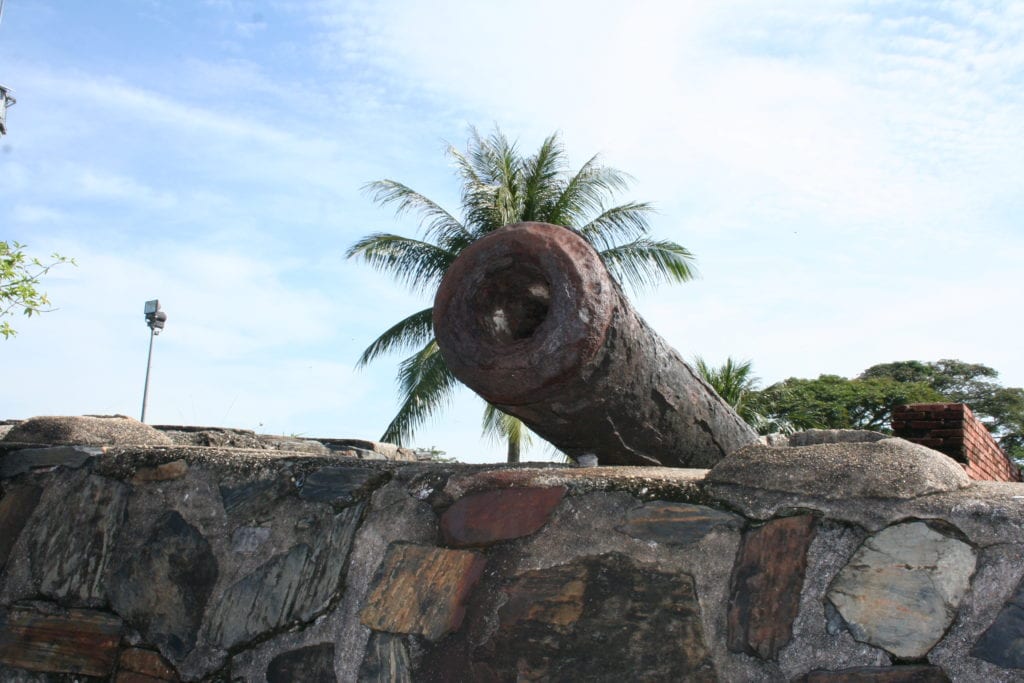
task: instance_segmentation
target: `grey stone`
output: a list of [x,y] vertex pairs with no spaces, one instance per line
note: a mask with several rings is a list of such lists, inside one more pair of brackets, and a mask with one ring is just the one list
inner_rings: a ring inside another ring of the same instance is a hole
[[75,478],[67,490],[51,489],[45,497],[46,508],[34,516],[28,531],[28,545],[32,574],[43,595],[75,604],[94,606],[102,604],[106,598],[104,576],[111,559],[116,537],[124,520],[129,488],[123,483],[93,475]]
[[246,554],[255,552],[264,543],[269,539],[271,532],[270,527],[258,527],[247,526],[237,528],[232,534],[232,551]]
[[362,467],[347,467],[328,466],[319,469],[307,475],[298,495],[304,500],[322,502],[343,506],[354,503],[385,478],[385,473]]
[[761,491],[807,494],[829,499],[863,498],[906,499],[933,493],[952,491],[969,486],[971,482],[960,465],[941,453],[898,438],[887,438],[873,443],[831,443],[791,448],[772,448],[758,444],[743,448],[727,457],[710,470],[706,480],[709,484],[740,486]]
[[231,448],[262,449],[264,446],[259,436],[250,430],[214,427],[188,426],[157,425],[153,428],[164,434],[176,445]]
[[910,522],[892,526],[866,539],[837,577],[827,595],[842,616],[856,639],[885,649],[900,658],[917,658],[925,656],[940,639],[955,617],[960,603],[969,586],[976,562],[975,551],[964,542],[938,532],[922,522]]
[[234,584],[224,593],[212,618],[211,631],[215,640],[226,649],[291,623],[307,621],[326,609],[343,586],[345,565],[355,532],[361,520],[363,505],[357,505],[331,516],[314,536],[318,539],[314,547],[305,543],[294,546],[287,552],[276,556]]
[[95,447],[57,446],[40,448],[27,448],[10,452],[0,458],[0,478],[10,478],[35,469],[62,466],[71,469],[79,468],[91,458],[102,454],[102,449]]
[[869,430],[839,429],[812,429],[795,433],[789,436],[787,444],[791,447],[799,447],[830,443],[870,443],[891,437],[883,433]]
[[674,545],[688,545],[696,542],[718,527],[740,528],[744,520],[736,515],[705,506],[661,501],[655,501],[630,510],[626,515],[626,521],[616,529],[636,538]]
[[267,683],[335,683],[337,680],[334,669],[335,647],[333,643],[324,643],[305,647],[280,654],[270,661],[266,674]]
[[38,416],[23,421],[10,430],[2,439],[6,442],[47,444],[54,445],[66,444],[73,445],[107,446],[116,445],[173,445],[171,439],[157,430],[134,419],[123,415],[112,416]]
[[271,517],[271,511],[279,499],[287,495],[291,489],[287,480],[283,476],[272,479],[262,479],[234,484],[220,484],[219,489],[224,509],[229,515],[238,519],[263,521]]
[[13,487],[6,491],[0,502],[0,571],[4,568],[12,550],[24,527],[39,501],[42,491],[39,487],[28,485]]
[[366,652],[359,671],[359,682],[364,683],[412,683],[411,668],[411,663],[404,637],[381,632],[374,632],[367,643]]
[[1024,669],[1024,579],[1018,585],[993,622],[985,631],[970,651],[971,656],[981,659],[1005,668]]
[[167,511],[159,518],[140,551],[129,557],[114,572],[110,590],[110,600],[115,609],[171,660],[179,663],[193,649],[206,606],[218,576],[218,566],[209,542],[176,511]]

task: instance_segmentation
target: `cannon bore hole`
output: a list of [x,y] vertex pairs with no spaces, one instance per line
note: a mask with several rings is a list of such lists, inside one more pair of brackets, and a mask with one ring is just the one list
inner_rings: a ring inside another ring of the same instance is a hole
[[474,306],[478,314],[477,321],[482,331],[497,343],[504,344],[528,338],[541,326],[548,314],[551,296],[549,283],[536,269],[526,266],[511,266],[492,273],[474,297]]

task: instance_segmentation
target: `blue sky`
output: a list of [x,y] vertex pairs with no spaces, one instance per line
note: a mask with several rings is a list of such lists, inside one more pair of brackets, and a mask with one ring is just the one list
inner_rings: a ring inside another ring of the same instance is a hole
[[[447,142],[464,146],[468,124],[488,132],[496,123],[528,151],[559,129],[575,166],[596,153],[637,179],[626,198],[656,202],[655,235],[680,242],[697,254],[701,280],[633,297],[648,322],[686,357],[751,359],[763,382],[829,373],[851,376],[878,362],[959,358],[996,367],[1005,385],[1024,386],[1021,265],[1024,257],[1024,4],[976,2],[338,2],[6,1],[0,31],[0,81],[16,92],[0,151],[0,239],[17,239],[39,256],[55,251],[76,257],[79,267],[54,270],[44,287],[60,311],[14,323],[20,334],[2,345],[3,391],[0,416],[139,412],[148,338],[142,303],[159,297],[170,319],[156,343],[148,418],[155,423],[219,425],[312,436],[378,437],[395,411],[394,359],[357,372],[353,361],[378,332],[429,302],[342,255],[357,237],[378,230],[415,234],[416,225],[372,204],[359,188],[367,181],[394,177],[455,210],[458,189],[443,152]],[[480,402],[466,391],[414,440],[470,462],[501,461],[504,448],[479,439]]]

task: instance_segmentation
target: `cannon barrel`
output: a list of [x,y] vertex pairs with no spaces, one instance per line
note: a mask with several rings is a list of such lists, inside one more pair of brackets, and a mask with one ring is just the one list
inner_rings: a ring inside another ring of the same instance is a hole
[[733,451],[758,439],[755,432],[636,313],[590,243],[569,229],[545,223],[520,223],[504,227],[468,246],[447,271],[435,297],[433,317],[436,338],[443,357],[455,376],[493,405],[514,416],[572,458],[594,453],[602,465],[659,465],[681,467],[710,467]]

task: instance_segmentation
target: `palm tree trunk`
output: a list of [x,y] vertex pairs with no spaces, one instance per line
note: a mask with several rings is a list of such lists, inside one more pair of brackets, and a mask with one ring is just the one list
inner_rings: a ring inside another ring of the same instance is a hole
[[520,463],[520,443],[519,439],[509,437],[507,441],[507,463],[512,464]]

